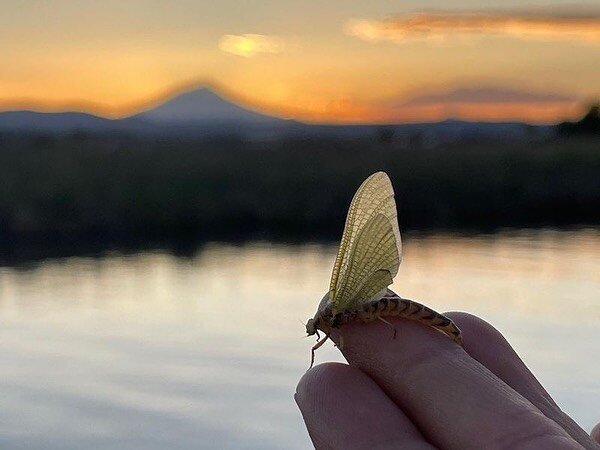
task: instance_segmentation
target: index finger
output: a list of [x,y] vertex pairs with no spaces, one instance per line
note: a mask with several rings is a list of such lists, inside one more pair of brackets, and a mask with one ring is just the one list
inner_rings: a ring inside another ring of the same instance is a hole
[[503,382],[442,333],[412,321],[397,318],[391,320],[397,330],[397,337],[393,340],[391,330],[382,323],[352,323],[342,327],[344,342],[343,353],[349,363],[367,373],[413,421],[428,440],[439,447],[450,449],[488,448],[492,449],[537,448],[581,448],[561,427],[540,412],[534,405]]

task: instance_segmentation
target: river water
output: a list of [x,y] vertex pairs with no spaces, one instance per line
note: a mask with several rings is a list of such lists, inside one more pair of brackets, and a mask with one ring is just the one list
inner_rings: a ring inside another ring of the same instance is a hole
[[[292,245],[258,242],[241,245],[209,242],[183,258],[162,250],[123,253],[116,251],[91,256],[54,258],[0,267],[0,447],[14,449],[91,449],[306,448],[311,445],[293,398],[296,383],[307,368],[312,340],[304,339],[303,324],[327,288],[336,246],[321,244]],[[412,235],[405,240],[403,264],[392,288],[403,296],[419,300],[440,311],[466,310],[488,320],[501,331],[563,409],[589,431],[600,418],[600,230],[588,229],[577,231],[516,231],[480,236]],[[343,359],[329,343],[317,353],[317,362]]]

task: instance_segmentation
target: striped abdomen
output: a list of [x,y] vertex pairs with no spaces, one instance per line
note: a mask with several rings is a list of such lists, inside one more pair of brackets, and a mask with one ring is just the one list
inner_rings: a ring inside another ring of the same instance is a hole
[[451,338],[458,344],[462,346],[462,341],[460,329],[452,322],[452,320],[420,303],[412,300],[401,298],[392,291],[388,289],[387,293],[380,299],[365,303],[358,310],[346,311],[337,314],[331,318],[330,327],[335,328],[355,320],[363,322],[368,322],[387,317],[401,317],[416,321],[440,330]]

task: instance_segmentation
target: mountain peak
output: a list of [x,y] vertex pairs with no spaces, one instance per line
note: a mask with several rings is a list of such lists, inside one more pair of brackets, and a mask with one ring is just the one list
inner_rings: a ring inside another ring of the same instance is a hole
[[158,105],[135,116],[137,118],[163,125],[187,125],[195,123],[220,123],[252,125],[266,125],[281,121],[282,119],[258,112],[249,107],[242,106],[213,89],[205,85],[195,89],[174,95],[158,103]]

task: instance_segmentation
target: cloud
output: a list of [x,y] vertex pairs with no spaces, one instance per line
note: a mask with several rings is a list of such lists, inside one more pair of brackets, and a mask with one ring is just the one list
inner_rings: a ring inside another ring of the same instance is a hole
[[502,36],[522,39],[547,41],[552,40],[568,40],[600,43],[600,10],[583,12],[579,14],[568,14],[556,12],[545,13],[535,12],[515,12],[447,11],[423,12],[377,20],[350,20],[345,27],[345,33],[369,41],[391,41],[399,43],[416,40],[443,41],[453,37],[469,38],[491,36]]
[[437,104],[454,104],[458,103],[481,104],[503,104],[534,103],[538,104],[543,103],[571,103],[577,101],[576,97],[559,93],[521,90],[508,87],[486,86],[481,87],[460,87],[446,91],[425,93],[410,98],[402,103],[403,106],[419,106]]
[[449,86],[445,89],[432,89],[422,88],[417,91],[398,96],[368,100],[360,100],[353,96],[329,99],[298,96],[285,103],[285,114],[307,122],[320,123],[385,123],[428,122],[444,120],[449,118],[476,121],[522,121],[530,123],[550,124],[567,119],[573,119],[581,115],[581,97],[567,93],[540,90],[501,85],[467,82],[457,85]]
[[465,86],[439,91],[425,91],[413,96],[390,100],[380,107],[386,111],[387,116],[396,120],[416,121],[439,120],[450,118],[456,118],[472,120],[520,120],[535,123],[550,123],[569,117],[574,117],[579,111],[578,105],[580,99],[576,96],[553,92],[521,89],[503,86]]
[[282,52],[284,46],[282,41],[276,37],[257,34],[229,35],[229,34],[221,37],[219,41],[219,47],[222,51],[245,57],[252,57],[260,53],[267,53],[276,54]]

